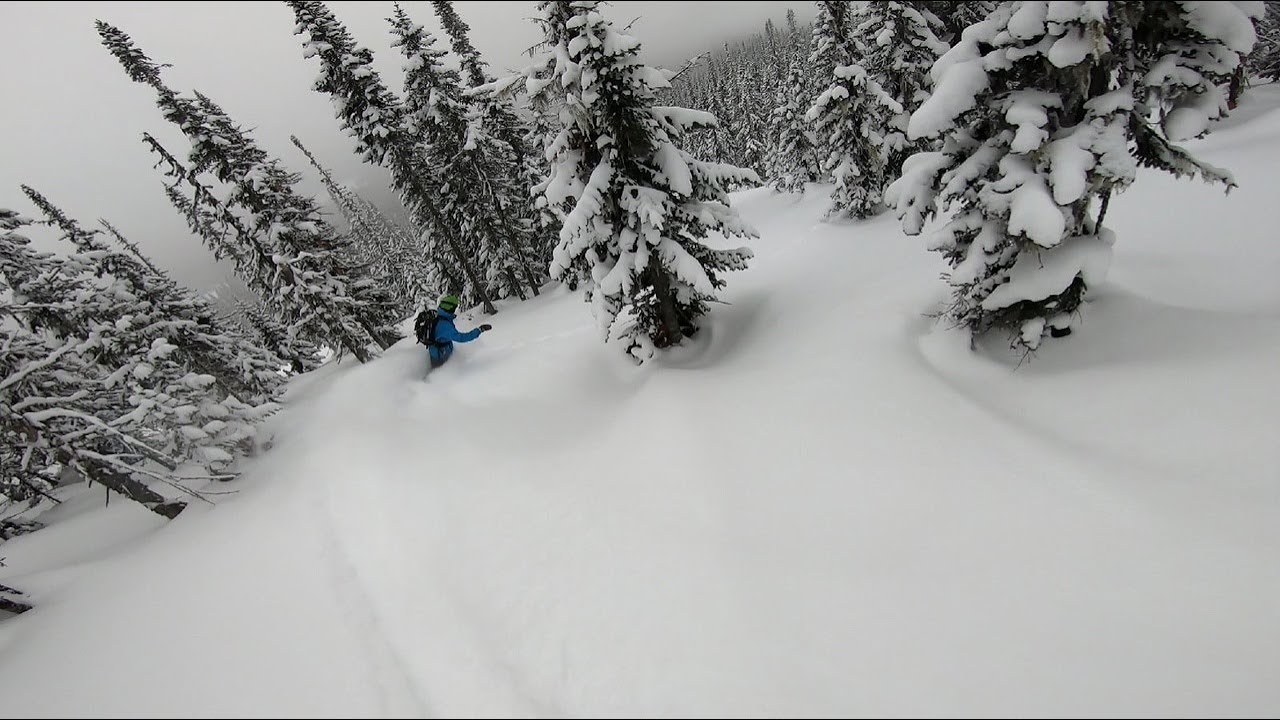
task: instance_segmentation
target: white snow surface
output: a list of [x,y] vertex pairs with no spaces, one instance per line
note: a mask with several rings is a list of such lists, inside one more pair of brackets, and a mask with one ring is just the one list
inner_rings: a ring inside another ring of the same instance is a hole
[[117,497],[104,507],[101,487],[60,489],[68,501],[44,517],[48,528],[0,544],[0,582],[26,591],[36,609],[0,622],[0,704],[8,717],[396,717],[1277,716],[1280,706],[1280,246],[1276,241],[1275,167],[1280,167],[1280,88],[1255,88],[1235,116],[1189,148],[1237,176],[1234,192],[1141,170],[1133,187],[1112,200],[1106,223],[1117,233],[1111,269],[1067,339],[1050,339],[1029,361],[925,318],[946,298],[942,258],[904,235],[889,213],[862,223],[821,223],[830,186],[814,186],[802,197],[748,189],[732,200],[759,233],[751,269],[733,275],[697,341],[639,368],[599,341],[581,298],[558,288],[485,319],[495,327],[424,380],[425,350],[407,339],[370,364],[332,363],[292,383],[286,408],[270,420],[275,447],[248,462],[214,507],[197,503],[170,523]]

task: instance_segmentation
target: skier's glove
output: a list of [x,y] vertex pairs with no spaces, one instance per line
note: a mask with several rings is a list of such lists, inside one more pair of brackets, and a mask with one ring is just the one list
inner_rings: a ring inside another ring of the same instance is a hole
[[486,332],[492,329],[492,326],[489,324],[483,324],[479,326],[480,331],[482,332]]

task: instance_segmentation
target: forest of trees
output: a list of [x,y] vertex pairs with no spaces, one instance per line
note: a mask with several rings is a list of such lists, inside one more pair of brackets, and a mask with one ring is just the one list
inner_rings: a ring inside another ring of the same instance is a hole
[[[331,98],[338,124],[363,162],[387,169],[408,221],[399,225],[335,177],[296,136],[296,157],[274,157],[211,96],[171,85],[163,70],[123,29],[98,21],[104,57],[154,93],[158,116],[180,129],[187,146],[168,149],[143,132],[169,202],[214,257],[227,260],[254,297],[228,312],[169,277],[107,219],[86,227],[33,187],[20,188],[32,210],[0,209],[0,491],[13,502],[53,502],[53,488],[71,481],[95,482],[168,518],[210,493],[207,481],[234,478],[236,458],[262,448],[255,429],[275,410],[289,377],[315,369],[328,354],[367,362],[401,339],[399,323],[446,291],[488,314],[560,282],[582,293],[605,339],[641,362],[693,336],[732,272],[749,269],[748,247],[720,249],[707,239],[755,237],[730,204],[730,191],[767,184],[779,193],[824,192],[828,218],[862,219],[888,212],[948,260],[951,300],[938,315],[978,336],[997,331],[1026,353],[1071,333],[1102,257],[1116,240],[1104,224],[1108,205],[1143,166],[1231,187],[1230,175],[1200,162],[1178,143],[1206,135],[1254,83],[1280,79],[1280,3],[1107,2],[817,2],[814,21],[802,26],[791,13],[752,36],[719,43],[676,72],[641,63],[641,44],[609,19],[603,2],[538,2],[536,20],[544,36],[524,74],[498,78],[469,40],[470,29],[447,0],[431,3],[446,37],[437,38],[396,3],[386,24],[405,71],[402,87],[392,88],[375,72],[372,54],[324,3],[291,1],[301,62],[319,70],[313,89]],[[299,187],[301,162],[321,179],[340,224]],[[35,224],[58,233],[60,252],[38,252],[27,236]],[[32,528],[16,520],[0,527],[0,538]]]

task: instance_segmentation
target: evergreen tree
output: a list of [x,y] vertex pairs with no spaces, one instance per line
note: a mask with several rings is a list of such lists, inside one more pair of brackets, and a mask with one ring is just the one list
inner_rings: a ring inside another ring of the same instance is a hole
[[156,167],[161,168],[167,179],[164,184],[166,196],[174,207],[187,221],[189,228],[200,237],[216,259],[232,261],[240,278],[262,299],[271,295],[269,280],[274,269],[269,248],[264,245],[261,238],[252,234],[244,223],[215,194],[212,187],[207,185],[151,135],[145,132],[142,137],[150,152],[158,156]]
[[266,238],[274,267],[270,278],[273,295],[266,300],[299,329],[297,333],[355,356],[363,362],[370,358],[370,340],[384,350],[402,338],[394,326],[399,320],[394,301],[383,284],[368,274],[349,238],[337,232],[325,219],[314,199],[295,191],[301,176],[285,169],[278,160],[265,155],[210,99],[197,93],[200,112],[209,120],[204,131],[195,130],[192,156],[197,174],[207,165],[231,190],[225,203],[230,210],[239,210],[251,234]]
[[565,215],[571,209],[549,203],[544,193],[545,188],[544,181],[548,176],[547,153],[555,138],[552,129],[553,118],[548,115],[544,108],[531,108],[532,119],[525,142],[530,151],[525,155],[524,170],[525,185],[529,188],[529,212],[533,250],[539,268],[546,268],[550,265]]
[[[84,360],[93,351],[83,342],[61,342],[53,338],[37,336],[11,324],[0,325],[0,434],[4,447],[0,454],[6,473],[24,485],[41,491],[68,469],[91,482],[95,482],[169,519],[184,510],[186,502],[166,497],[137,477],[167,481],[163,456],[140,437],[142,426],[105,410],[114,409],[114,396],[103,396],[96,366]],[[0,312],[21,313],[22,308],[0,298]]]
[[1174,143],[1204,135],[1226,108],[1225,84],[1255,40],[1249,16],[1233,3],[1146,2],[1066,3],[1010,2],[1000,6],[991,17],[967,28],[960,41],[932,69],[938,91],[911,116],[910,137],[942,137],[941,150],[913,155],[889,193],[909,234],[919,234],[926,218],[943,211],[953,212],[929,244],[949,260],[953,301],[945,314],[977,335],[995,329],[1009,332],[1015,346],[1034,352],[1046,335],[1068,335],[1088,288],[1102,280],[1114,236],[1102,226],[1109,197],[1132,183],[1139,163],[1180,175],[1196,175],[1232,186],[1228,174],[1199,162]]
[[1249,55],[1248,64],[1249,71],[1260,77],[1275,81],[1280,81],[1280,0],[1267,0],[1265,14],[1257,23],[1258,40],[1254,51]]
[[825,84],[833,77],[836,67],[848,63],[850,53],[848,43],[851,27],[850,19],[853,9],[848,1],[834,2],[819,0],[816,4],[817,12],[813,22],[808,63],[809,74],[818,81]]
[[807,115],[822,141],[823,167],[836,184],[831,193],[828,216],[847,215],[859,218],[869,217],[880,210],[886,175],[888,135],[891,131],[891,117],[904,112],[902,105],[889,95],[864,65],[870,51],[859,39],[856,25],[861,19],[848,0],[827,0],[820,3],[814,34],[814,65],[833,65],[829,86],[819,94]]
[[[786,42],[780,37],[772,18],[766,20],[764,35],[765,53],[768,59],[767,69],[763,77],[764,89],[779,87],[785,79],[790,59],[787,54],[785,46]],[[788,11],[792,16],[794,23],[794,11],[789,8]]]
[[550,150],[554,165],[545,192],[550,204],[572,201],[552,264],[554,275],[573,274],[584,282],[595,315],[607,337],[623,340],[628,352],[643,362],[657,349],[675,345],[696,331],[698,320],[724,283],[719,273],[743,268],[751,254],[748,249],[716,250],[703,243],[707,235],[716,231],[727,237],[755,235],[729,207],[725,187],[729,182],[759,182],[753,172],[697,160],[677,146],[690,128],[716,122],[705,113],[653,104],[655,88],[668,85],[664,75],[638,62],[639,41],[618,32],[598,10],[599,2],[540,2],[545,53],[531,69],[526,86],[559,100],[562,129]]
[[[433,6],[464,71],[467,101],[472,104],[470,119],[473,135],[490,137],[507,146],[507,150],[494,149],[487,152],[489,168],[487,174],[494,179],[488,190],[499,209],[500,230],[511,246],[507,252],[516,257],[539,257],[539,234],[542,224],[541,211],[529,200],[532,196],[528,172],[530,167],[544,167],[545,159],[539,148],[529,144],[534,128],[522,120],[509,100],[502,96],[476,91],[483,85],[493,82],[494,78],[487,72],[487,65],[469,40],[469,27],[457,14],[450,0],[433,0]],[[540,285],[547,280],[546,262],[522,263],[527,282],[533,295],[538,296]]]
[[[526,144],[525,138],[530,128],[521,121],[510,102],[503,97],[490,94],[472,95],[479,104],[477,117],[472,121],[483,121],[487,128],[487,132],[509,146],[515,162],[506,168],[510,178],[518,179],[527,156],[531,150]],[[464,87],[470,90],[492,83],[494,79],[487,71],[487,65],[469,39],[469,26],[460,18],[450,0],[432,0],[432,4],[444,30],[448,36],[455,55],[459,58],[463,73]]]
[[818,181],[821,177],[820,161],[817,152],[819,141],[805,116],[812,99],[806,94],[811,85],[806,73],[807,55],[793,12],[789,8],[787,16],[789,32],[786,46],[789,50],[782,55],[787,58],[788,67],[785,79],[778,87],[770,120],[769,136],[772,141],[769,153],[769,173],[772,185],[777,191],[795,193],[804,191],[806,183]]
[[350,243],[350,259],[362,276],[372,279],[387,290],[399,316],[403,317],[412,306],[398,290],[397,283],[392,279],[393,267],[391,251],[386,237],[370,233],[364,225],[353,222],[353,213],[348,209],[355,206],[354,193],[348,189],[338,186],[310,153],[301,147],[296,137],[291,136],[294,145],[300,147],[312,166],[319,169],[322,184],[347,226],[345,233]]
[[356,139],[356,151],[368,162],[386,167],[415,226],[423,229],[423,244],[429,261],[433,264],[431,284],[459,295],[467,305],[479,301],[487,313],[496,313],[485,283],[476,271],[467,238],[451,217],[444,215],[435,205],[442,187],[431,157],[408,127],[404,106],[383,83],[372,66],[372,52],[356,45],[350,34],[323,3],[290,0],[287,4],[293,9],[297,22],[296,34],[306,34],[305,56],[318,58],[322,69],[314,89],[332,96],[342,127]]
[[118,378],[108,371],[109,363],[122,356],[119,348],[111,345],[112,317],[102,317],[102,293],[95,286],[91,263],[85,257],[59,257],[31,249],[29,240],[18,232],[31,222],[11,210],[0,209],[0,315],[7,319],[0,324],[0,461],[8,474],[38,493],[67,468],[171,519],[185,507],[185,502],[164,497],[137,477],[165,479],[179,464],[149,442],[150,430],[122,399]]
[[38,253],[30,247],[30,240],[19,232],[31,224],[31,220],[8,209],[0,209],[0,251],[0,271],[14,296],[11,301],[21,306],[21,322],[33,332],[62,337],[88,334],[89,327],[84,315],[87,310],[77,307],[76,299],[88,293],[87,281],[91,268],[84,258],[59,258],[47,253]]
[[[200,179],[150,135],[144,133],[143,139],[151,151],[161,157],[157,164],[163,166],[166,177],[165,192],[171,203],[186,219],[189,226],[213,252],[216,259],[230,258],[235,261],[239,273],[259,300],[270,295],[268,281],[274,265],[270,256],[234,213],[229,210]],[[286,362],[293,373],[307,372],[320,366],[320,349],[309,338],[298,335],[298,325],[285,325],[275,307],[262,310],[264,316],[261,323],[251,323],[248,327],[268,351]],[[271,327],[271,332],[264,332],[260,327],[265,324]],[[189,188],[190,196],[183,189]]]
[[[794,10],[789,8],[786,14],[787,36],[784,48],[784,56],[789,67],[793,61],[797,61],[804,70],[803,74],[808,75],[809,59],[812,53],[812,45],[813,31],[812,27],[807,25],[803,27],[799,25]],[[811,104],[810,98],[806,97],[802,106],[807,107]],[[812,84],[804,86],[806,94],[812,90]]]
[[288,329],[265,307],[237,297],[235,304],[244,328],[260,340],[263,346],[270,349],[284,361],[292,372],[300,374],[316,369],[320,365],[321,355],[320,348],[304,339],[290,336]]
[[423,138],[439,175],[444,179],[437,202],[440,209],[467,236],[473,238],[473,257],[492,297],[525,296],[525,286],[536,292],[540,281],[535,270],[528,224],[512,221],[512,214],[525,212],[518,167],[510,146],[489,132],[493,125],[484,121],[480,111],[464,98],[458,74],[444,67],[441,61],[444,52],[434,48],[435,40],[422,26],[413,23],[397,3],[392,24],[395,42],[407,59],[405,83],[405,112],[412,132]]
[[735,126],[737,136],[734,143],[738,150],[733,162],[758,174],[765,173],[766,144],[768,128],[768,115],[760,111],[770,105],[763,78],[764,74],[759,64],[751,61],[744,46],[737,54],[735,66],[736,86],[734,114],[738,120]]
[[958,42],[961,34],[967,27],[988,17],[1000,3],[995,0],[933,0],[919,4],[924,6],[942,21],[943,28],[939,36],[948,45]]
[[486,70],[486,64],[478,51],[469,40],[469,26],[457,13],[450,0],[432,0],[432,5],[443,29],[449,37],[452,48],[460,63],[468,87],[478,87],[492,81]]
[[[23,191],[84,259],[94,278],[89,296],[77,300],[89,313],[89,325],[97,325],[88,336],[102,348],[107,387],[120,392],[118,407],[130,406],[129,416],[164,440],[158,445],[176,464],[195,463],[212,475],[226,475],[235,456],[251,449],[256,425],[277,408],[273,401],[283,387],[274,376],[258,375],[264,355],[241,344],[236,348],[210,315],[195,318],[189,293],[183,298],[173,284],[157,283],[145,265],[128,254],[110,249],[95,230],[86,230],[32,188],[23,185]],[[253,365],[236,367],[235,360],[249,360]],[[247,351],[228,356],[225,351]]]
[[343,216],[364,263],[375,268],[376,274],[390,283],[399,313],[406,316],[438,294],[430,288],[420,267],[421,250],[418,246],[414,235],[396,226],[371,203],[352,190],[339,184],[332,175],[302,143],[296,136],[291,136],[291,141],[304,155],[320,175],[323,183],[336,207]]
[[144,267],[148,278],[158,284],[177,286],[168,273],[160,269],[141,249],[137,244],[129,240],[113,225],[105,219],[100,218],[99,223],[117,243],[122,247],[138,262]]
[[743,165],[758,172],[773,186],[799,190],[806,180],[825,179],[808,150],[817,138],[805,114],[819,90],[808,64],[807,28],[803,34],[793,11],[788,11],[786,36],[780,35],[771,19],[765,23],[763,31],[735,43],[725,43],[722,50],[697,56],[683,69],[669,76],[672,87],[655,91],[662,103],[707,111],[717,118],[717,127],[693,130],[684,140],[683,148],[695,156]]
[[708,60],[706,109],[718,121],[705,130],[707,137],[707,152],[709,161],[721,163],[732,163],[739,154],[734,145],[734,140],[740,136],[731,120],[734,107],[731,96],[731,88],[727,74],[722,71],[722,65],[713,58]]
[[223,321],[208,298],[179,285],[165,272],[156,267],[137,245],[126,238],[109,222],[100,220],[104,228],[141,265],[128,269],[130,274],[136,273],[138,291],[148,296],[162,315],[168,317],[167,332],[170,341],[179,348],[177,353],[193,370],[216,377],[218,388],[255,406],[278,401],[284,390],[284,379],[278,370],[285,364],[279,356]]
[[210,99],[196,92],[194,99],[179,97],[160,80],[160,67],[134,46],[128,35],[98,20],[97,26],[104,45],[121,63],[130,78],[157,91],[157,103],[167,119],[176,124],[192,144],[190,156],[194,173],[211,172],[231,189],[224,205],[239,216],[241,227],[257,238],[255,266],[245,279],[269,290],[266,300],[303,335],[349,352],[363,362],[371,359],[370,342],[385,349],[400,338],[393,326],[397,319],[387,295],[371,281],[355,276],[350,245],[327,224],[312,199],[299,195],[294,188],[300,177],[287,171],[263,151]]
[[788,8],[785,15],[785,20],[787,27],[787,59],[799,49],[796,39],[800,36],[800,28],[793,8]]
[[928,97],[931,84],[929,73],[936,60],[950,48],[937,37],[943,31],[942,22],[920,2],[893,1],[868,3],[858,17],[854,33],[856,45],[862,49],[861,63],[881,89],[894,101],[898,109],[886,118],[888,124],[882,129],[885,166],[879,190],[883,193],[883,186],[900,176],[903,162],[914,153],[932,149],[926,140],[909,141],[906,136],[907,125],[911,113]]

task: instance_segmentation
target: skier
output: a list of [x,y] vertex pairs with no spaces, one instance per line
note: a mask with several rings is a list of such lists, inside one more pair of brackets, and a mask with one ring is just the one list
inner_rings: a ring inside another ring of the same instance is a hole
[[467,332],[459,332],[455,325],[455,313],[460,301],[456,295],[447,294],[441,297],[436,308],[423,310],[415,320],[415,331],[418,341],[428,346],[431,368],[436,368],[444,364],[452,354],[455,342],[465,343],[473,341],[483,333],[493,328],[490,324],[483,324]]

